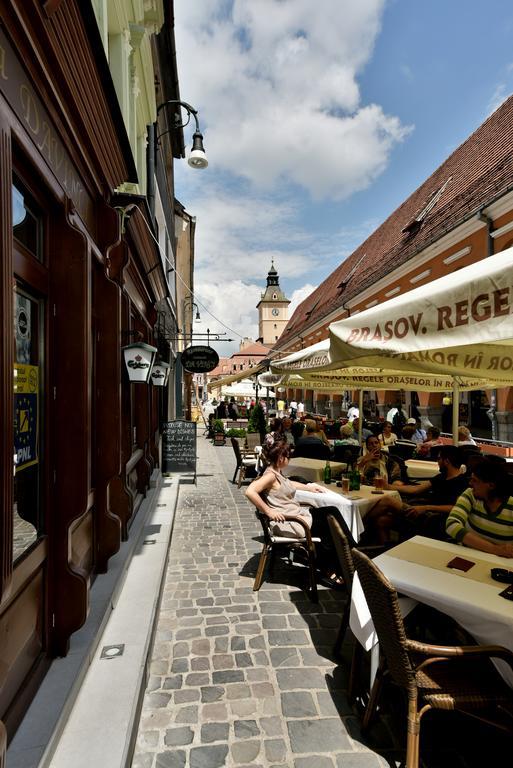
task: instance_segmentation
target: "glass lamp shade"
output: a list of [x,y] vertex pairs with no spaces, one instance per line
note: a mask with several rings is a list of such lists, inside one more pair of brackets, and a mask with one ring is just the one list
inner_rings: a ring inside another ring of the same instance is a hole
[[164,387],[167,384],[169,376],[170,368],[169,364],[165,362],[156,362],[153,366],[151,373],[151,380],[154,386]]
[[157,352],[157,348],[141,342],[131,344],[123,347],[124,359],[130,381],[136,383],[148,383],[149,381]]

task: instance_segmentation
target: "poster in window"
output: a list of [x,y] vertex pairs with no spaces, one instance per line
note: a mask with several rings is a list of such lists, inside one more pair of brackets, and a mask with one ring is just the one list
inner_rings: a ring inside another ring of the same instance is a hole
[[14,369],[14,443],[15,471],[18,472],[38,463],[38,404],[39,382],[39,367],[31,365],[15,364]]

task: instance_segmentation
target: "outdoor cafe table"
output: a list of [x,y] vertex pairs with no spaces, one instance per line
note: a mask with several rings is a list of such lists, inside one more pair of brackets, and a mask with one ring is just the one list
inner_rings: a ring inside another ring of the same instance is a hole
[[[512,569],[513,561],[473,549],[450,543],[437,541],[420,536],[415,536],[374,559],[375,563],[394,586],[398,592],[443,612],[460,624],[480,644],[502,645],[513,652],[513,603],[498,595],[507,585],[494,581],[490,575],[490,568],[497,567]],[[359,580],[355,574],[351,602],[350,625],[356,637],[367,651],[377,647],[377,639]],[[471,561],[476,564],[466,572],[446,567],[455,556]],[[508,684],[513,687],[513,671],[504,661],[493,661]]]
[[440,473],[438,462],[418,459],[410,459],[405,461],[409,477],[413,479],[429,479]]
[[[283,474],[286,476],[296,475],[301,476],[310,482],[322,482],[324,477],[324,471],[326,464],[326,460],[299,457],[295,458],[293,457],[289,462],[288,466],[283,469]],[[330,465],[332,477],[340,476],[347,468],[347,463],[335,462],[330,460]]]
[[326,493],[316,493],[301,489],[296,490],[295,498],[302,504],[307,504],[313,506],[335,506],[339,509],[355,540],[358,541],[364,528],[362,520],[383,495],[400,498],[398,491],[385,491],[381,494],[375,494],[371,486],[361,486],[360,490],[343,494],[342,489],[333,484],[327,486],[321,483],[326,489]]

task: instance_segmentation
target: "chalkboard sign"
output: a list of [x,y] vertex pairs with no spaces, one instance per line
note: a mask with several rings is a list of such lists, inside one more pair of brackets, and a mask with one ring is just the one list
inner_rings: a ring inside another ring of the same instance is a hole
[[196,448],[197,426],[196,422],[192,422],[181,420],[172,421],[163,423],[162,428],[162,473],[167,474],[173,472],[188,472],[196,474],[196,457],[197,453]]

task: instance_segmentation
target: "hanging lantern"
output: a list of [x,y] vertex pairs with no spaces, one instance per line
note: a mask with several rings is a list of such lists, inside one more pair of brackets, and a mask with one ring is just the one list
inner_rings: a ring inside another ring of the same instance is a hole
[[124,358],[130,381],[136,383],[149,383],[150,377],[157,352],[157,348],[141,342],[128,345],[123,348]]
[[151,380],[153,385],[156,386],[163,387],[167,385],[168,380],[170,371],[170,367],[168,363],[161,361],[157,361],[153,366],[151,373]]

